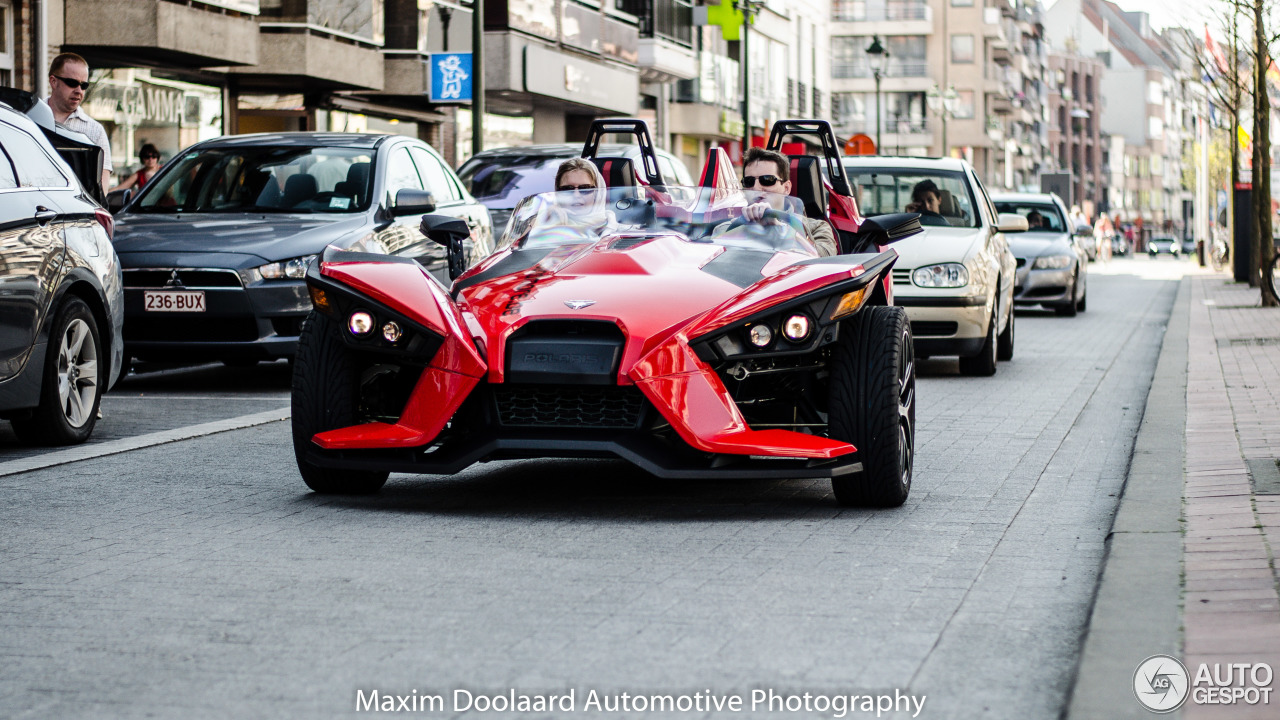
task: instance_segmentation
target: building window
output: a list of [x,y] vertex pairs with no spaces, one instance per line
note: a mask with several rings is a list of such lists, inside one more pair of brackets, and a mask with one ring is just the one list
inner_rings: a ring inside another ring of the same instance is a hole
[[951,0],[951,6],[956,7],[971,7],[975,4],[973,0]]
[[10,87],[14,86],[14,53],[13,49],[14,31],[14,20],[12,4],[10,0],[0,0],[0,86]]
[[950,52],[951,58],[951,62],[956,64],[971,63],[975,62],[974,45],[974,35],[970,34],[957,34],[951,36],[951,47]]
[[[889,56],[885,71],[886,77],[928,77],[927,36],[887,36],[883,40]],[[831,38],[832,76],[836,78],[864,78],[873,76],[866,50],[872,43],[871,36],[838,36]]]
[[962,90],[958,92],[958,100],[956,104],[956,110],[953,116],[958,119],[972,119],[975,115],[975,109],[974,102],[975,94],[973,90]]
[[867,117],[867,97],[865,93],[846,93],[832,93],[832,116],[836,127],[853,130],[865,128]]

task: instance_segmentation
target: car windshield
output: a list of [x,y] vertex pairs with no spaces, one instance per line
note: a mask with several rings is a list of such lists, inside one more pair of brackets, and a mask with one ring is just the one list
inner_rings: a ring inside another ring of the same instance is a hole
[[566,157],[548,157],[544,155],[503,155],[471,159],[459,170],[459,177],[473,197],[492,208],[503,209],[514,208],[519,201],[528,196],[555,187],[555,174]]
[[[667,185],[661,191],[640,187],[621,187],[544,193],[526,198],[516,208],[499,245],[523,248],[569,246],[593,243],[607,236],[624,236],[639,243],[649,236],[679,234],[693,241],[775,252],[787,250],[813,255],[816,251],[806,232],[802,204],[798,199],[782,194]],[[742,211],[749,205],[755,205],[764,215],[757,221],[747,220]]]
[[1067,232],[1067,226],[1066,221],[1055,204],[1046,202],[1005,201],[994,201],[997,212],[1017,214],[1027,219],[1029,232],[1049,232],[1058,233]]
[[864,217],[903,212],[919,212],[921,224],[926,226],[979,227],[973,197],[964,173],[957,171],[938,171],[915,168],[846,167],[846,172],[860,211]]
[[331,147],[287,147],[250,146],[215,148],[187,153],[144,188],[142,196],[133,207],[133,211],[154,213],[179,212],[237,213],[244,212],[317,213],[349,213],[368,209],[371,193],[371,156],[367,150]]

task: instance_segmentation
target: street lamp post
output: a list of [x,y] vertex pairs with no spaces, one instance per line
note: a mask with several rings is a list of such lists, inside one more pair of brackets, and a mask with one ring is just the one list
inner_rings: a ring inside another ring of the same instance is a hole
[[954,87],[949,85],[944,92],[936,83],[926,94],[927,103],[930,109],[939,114],[942,124],[942,147],[941,156],[945,157],[949,156],[949,151],[947,133],[947,123],[949,118],[954,115],[959,96]]
[[750,116],[749,30],[753,15],[759,11],[764,0],[733,0],[735,9],[743,12],[743,23],[741,31],[741,50],[740,57],[742,84],[742,111],[743,125],[742,152],[744,156],[749,147],[752,134]]
[[883,114],[881,104],[881,81],[889,54],[881,43],[879,36],[874,34],[872,44],[864,50],[868,56],[875,83],[876,115],[876,154],[884,154],[881,145],[881,127]]

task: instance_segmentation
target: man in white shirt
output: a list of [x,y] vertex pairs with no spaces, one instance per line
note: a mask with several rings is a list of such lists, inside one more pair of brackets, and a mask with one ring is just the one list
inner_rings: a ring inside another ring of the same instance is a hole
[[87,115],[80,106],[89,86],[89,67],[85,59],[75,53],[63,53],[56,56],[51,63],[49,74],[50,95],[47,100],[57,123],[72,131],[81,133],[104,150],[104,161],[102,183],[104,190],[112,185],[109,180],[112,172],[112,157],[109,139],[105,130],[101,124]]

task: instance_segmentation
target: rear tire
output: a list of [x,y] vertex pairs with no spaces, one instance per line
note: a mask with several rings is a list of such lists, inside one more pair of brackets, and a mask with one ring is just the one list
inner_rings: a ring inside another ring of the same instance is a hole
[[1012,360],[1014,354],[1015,332],[1015,314],[1011,309],[1007,324],[1004,332],[1000,333],[997,340],[997,359],[1000,361],[1008,361]]
[[90,437],[95,426],[109,360],[105,358],[97,324],[87,304],[80,297],[68,296],[54,315],[42,370],[39,404],[28,417],[12,420],[11,425],[19,440],[34,445],[68,445],[82,443]]
[[296,462],[306,485],[318,493],[358,495],[376,493],[385,483],[390,473],[381,471],[359,471],[324,467],[314,461],[319,450],[312,440],[315,434],[356,424],[357,391],[355,372],[350,356],[337,334],[339,329],[328,316],[312,311],[305,322],[298,343],[292,382],[292,431]]
[[975,356],[959,358],[959,366],[961,374],[968,376],[993,376],[996,371],[998,351],[996,333],[996,314],[994,310],[989,322],[987,334],[981,349]]
[[896,507],[904,503],[910,491],[915,441],[915,366],[913,340],[905,311],[898,307],[868,307],[843,325],[832,357],[829,405],[829,437],[855,445],[864,470],[857,476],[832,478],[832,488],[838,503],[848,506]]

